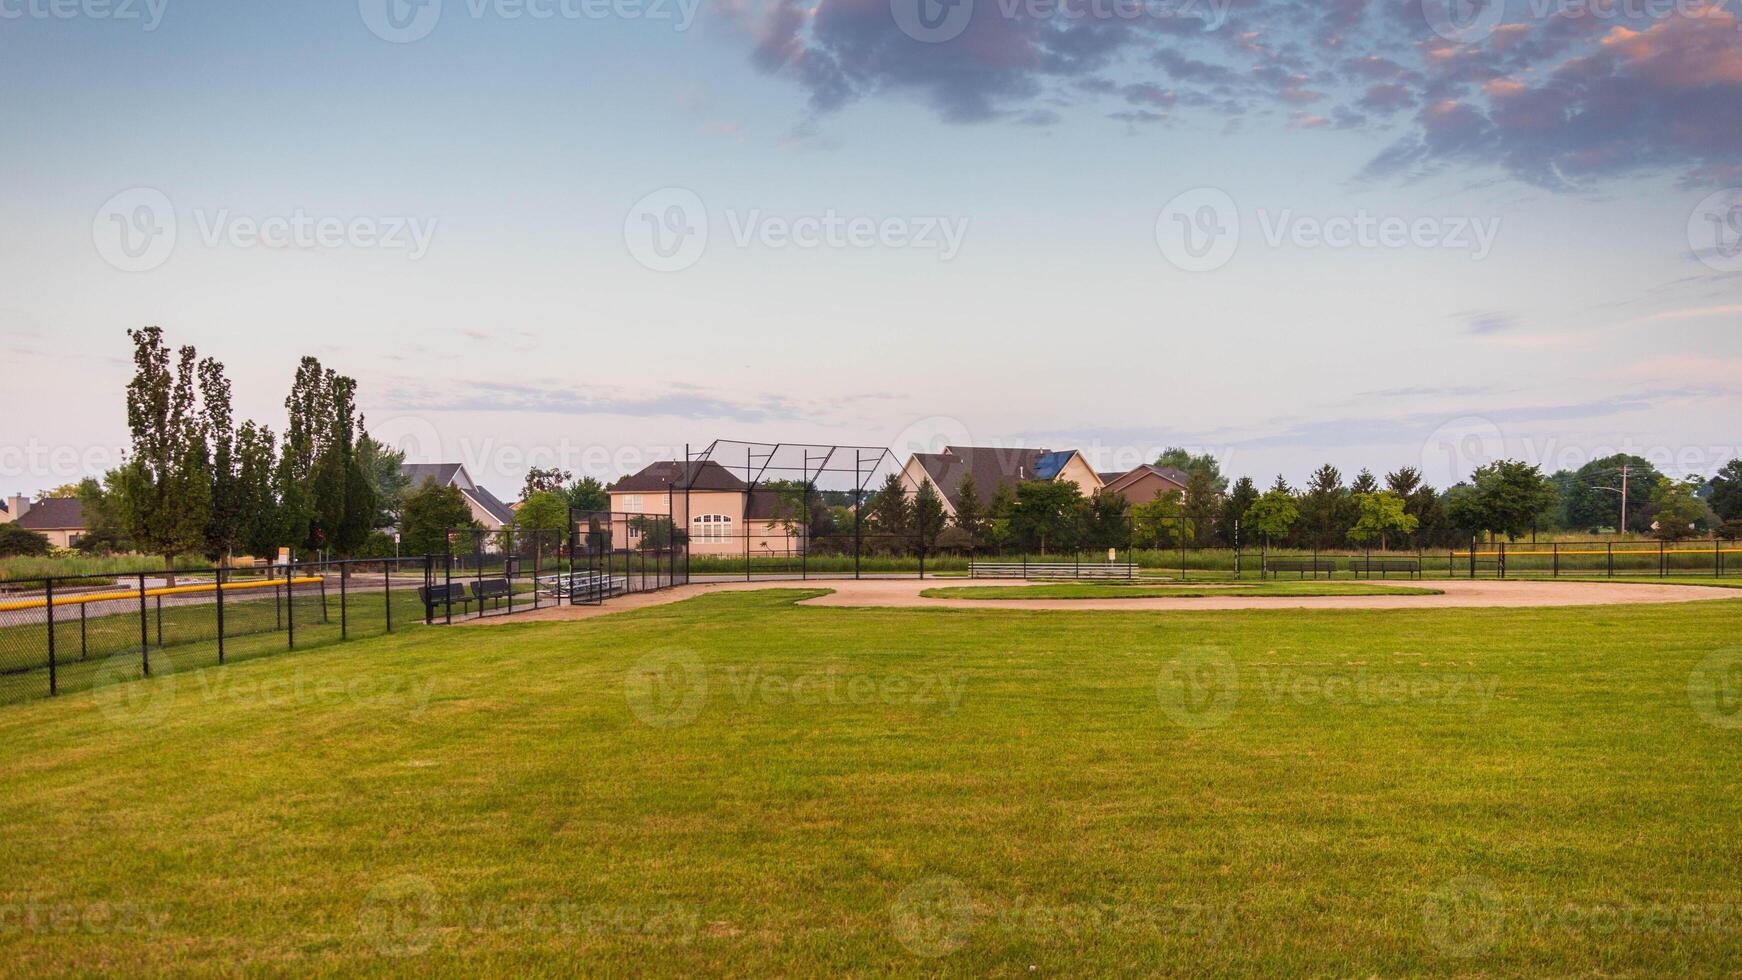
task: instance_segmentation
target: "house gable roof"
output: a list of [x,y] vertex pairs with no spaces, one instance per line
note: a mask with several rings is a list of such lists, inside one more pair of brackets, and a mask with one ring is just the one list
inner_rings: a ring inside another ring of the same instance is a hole
[[983,503],[999,486],[1012,488],[1018,483],[1029,480],[1047,481],[1056,478],[1073,457],[1078,455],[1076,450],[1061,451],[1027,448],[976,447],[947,446],[941,454],[915,454],[914,458],[940,490],[953,511],[958,507],[959,485],[963,476],[971,474]]
[[637,473],[624,477],[607,489],[614,493],[632,493],[663,492],[667,490],[722,491],[745,491],[749,486],[721,465],[712,461],[695,461],[687,463],[676,461],[661,461],[649,465]]
[[402,463],[402,473],[409,479],[411,487],[417,487],[427,480],[433,481],[439,486],[455,484],[466,490],[473,485],[468,475],[464,473],[463,465],[458,463]]
[[514,511],[481,485],[474,485],[469,489],[462,489],[462,493],[473,500],[495,519],[503,524],[512,523],[515,517]]
[[16,522],[19,527],[31,530],[81,530],[85,528],[81,501],[77,498],[47,498],[32,504]]
[[1114,492],[1121,492],[1146,476],[1154,476],[1173,484],[1181,491],[1185,490],[1188,474],[1174,467],[1166,467],[1149,464],[1142,464],[1123,474],[1118,475],[1111,479],[1104,479],[1107,489]]

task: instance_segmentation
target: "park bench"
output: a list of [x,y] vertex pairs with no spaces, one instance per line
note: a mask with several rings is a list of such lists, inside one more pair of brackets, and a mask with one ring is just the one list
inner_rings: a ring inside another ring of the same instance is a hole
[[1097,563],[993,563],[975,562],[971,567],[970,577],[975,578],[1085,579],[1126,579],[1132,577],[1135,570],[1132,565],[1121,563],[1109,564]]
[[469,609],[470,599],[463,584],[420,586],[417,592],[426,609],[432,614],[438,608],[446,608],[456,604],[461,604],[463,610]]
[[505,578],[494,578],[474,581],[470,585],[473,600],[479,602],[481,612],[487,602],[496,602],[498,609],[502,600],[510,598],[512,590],[509,581]]
[[1419,578],[1421,564],[1415,559],[1383,558],[1352,558],[1349,562],[1349,571],[1353,574],[1370,576],[1376,571],[1384,577],[1391,572],[1405,573]]
[[1303,578],[1309,571],[1316,576],[1320,571],[1329,575],[1335,572],[1335,561],[1331,559],[1275,559],[1268,561],[1266,567],[1271,573],[1292,571],[1299,572]]

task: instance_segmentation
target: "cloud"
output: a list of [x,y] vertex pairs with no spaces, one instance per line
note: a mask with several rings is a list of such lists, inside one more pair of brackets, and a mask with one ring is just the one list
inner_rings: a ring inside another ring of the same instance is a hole
[[1497,311],[1467,311],[1457,315],[1466,322],[1468,333],[1480,336],[1511,332],[1519,325],[1517,319],[1509,314]]
[[819,415],[818,407],[801,405],[780,396],[764,395],[746,399],[728,398],[688,386],[647,394],[598,389],[583,392],[561,384],[522,384],[476,380],[433,383],[417,379],[395,379],[382,386],[379,407],[397,411],[472,411],[714,419],[744,422],[811,420]]
[[[1227,118],[1273,111],[1296,128],[1363,128],[1376,116],[1405,130],[1362,171],[1369,180],[1410,177],[1454,166],[1491,168],[1538,186],[1565,189],[1634,172],[1669,171],[1688,184],[1742,178],[1742,34],[1735,15],[1721,6],[1647,5],[1657,18],[1610,19],[1617,7],[1575,6],[1540,15],[1528,4],[1487,36],[1464,43],[1435,34],[1416,0],[952,0],[765,0],[734,0],[727,8],[751,38],[755,63],[804,87],[818,116],[860,100],[887,97],[918,99],[949,123],[1053,124],[1076,106],[1132,124],[1197,109]],[[967,16],[945,41],[927,42],[902,32],[895,13],[908,5],[922,15]]]

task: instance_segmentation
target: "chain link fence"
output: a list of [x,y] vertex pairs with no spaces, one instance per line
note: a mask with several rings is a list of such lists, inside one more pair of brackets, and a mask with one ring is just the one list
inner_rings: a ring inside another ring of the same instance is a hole
[[331,561],[256,568],[213,568],[113,577],[53,577],[0,582],[0,704],[21,702],[169,671],[195,669],[361,637],[389,633],[408,624],[423,624],[430,615],[421,593],[429,584],[433,560],[420,558]]

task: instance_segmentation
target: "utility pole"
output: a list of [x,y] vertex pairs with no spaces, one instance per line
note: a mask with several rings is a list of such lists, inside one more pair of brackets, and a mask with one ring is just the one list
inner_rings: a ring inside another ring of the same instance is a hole
[[1621,469],[1622,480],[1621,493],[1621,524],[1619,529],[1622,534],[1627,533],[1627,515],[1628,493],[1629,465],[1624,463]]

